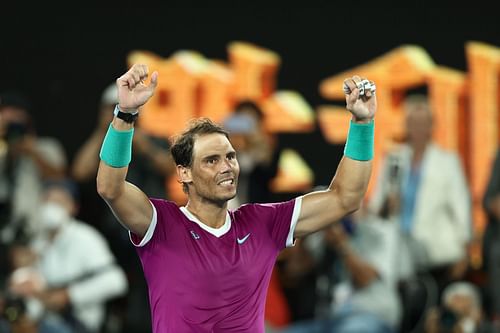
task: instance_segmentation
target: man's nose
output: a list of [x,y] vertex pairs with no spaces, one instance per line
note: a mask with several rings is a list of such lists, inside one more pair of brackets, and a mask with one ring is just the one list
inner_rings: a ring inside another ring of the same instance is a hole
[[225,158],[222,163],[221,170],[221,172],[227,172],[232,170],[233,169],[233,165],[230,159]]

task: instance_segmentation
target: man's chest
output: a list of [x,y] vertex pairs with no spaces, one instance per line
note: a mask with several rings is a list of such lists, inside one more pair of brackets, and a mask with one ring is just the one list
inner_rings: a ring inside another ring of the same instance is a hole
[[218,238],[193,224],[188,227],[177,230],[177,234],[171,233],[162,245],[154,252],[155,262],[154,267],[149,266],[152,278],[156,280],[158,271],[162,271],[162,282],[167,282],[166,285],[176,285],[180,293],[194,293],[217,297],[225,293],[231,295],[260,284],[274,264],[277,254],[275,247],[269,236],[256,228],[233,225],[227,233]]

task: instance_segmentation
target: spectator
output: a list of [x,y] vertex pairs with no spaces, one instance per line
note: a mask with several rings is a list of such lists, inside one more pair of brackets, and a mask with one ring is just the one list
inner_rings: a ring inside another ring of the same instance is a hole
[[56,316],[45,316],[41,318],[33,318],[29,315],[26,302],[22,298],[12,295],[0,296],[0,333],[74,333],[72,329],[62,320]]
[[21,234],[31,233],[32,222],[37,210],[42,181],[61,177],[65,174],[66,156],[62,146],[59,141],[51,137],[38,137],[30,112],[32,108],[28,99],[19,92],[5,92],[0,95],[0,237],[0,243],[7,243],[12,241]]
[[426,317],[425,333],[432,333],[491,333],[498,332],[493,327],[489,321],[485,319],[483,310],[481,304],[481,299],[479,291],[473,284],[466,282],[454,282],[446,287],[443,292],[440,306],[429,310]]
[[23,275],[15,271],[11,278],[11,289],[18,294],[28,297],[35,298],[42,303],[45,309],[61,314],[72,327],[78,332],[99,332],[105,319],[105,306],[107,301],[124,294],[127,290],[127,281],[124,273],[117,264],[104,238],[92,227],[85,223],[74,218],[77,211],[76,190],[74,183],[67,181],[48,182],[43,193],[43,203],[40,208],[39,217],[40,232],[38,236],[32,243],[32,248],[38,257],[35,264],[38,274]]
[[[365,221],[363,217],[352,215],[324,231],[321,242],[323,252],[320,256],[329,261],[321,260],[318,268],[324,267],[328,269],[318,269],[319,272],[324,272],[328,282],[318,283],[322,285],[330,285],[322,291],[330,294],[329,313],[325,313],[324,309],[319,309],[316,318],[310,321],[294,323],[283,333],[355,333],[384,333],[397,332],[401,315],[401,305],[398,298],[396,283],[394,262],[395,255],[394,236],[390,225],[379,220]],[[356,223],[354,218],[364,220]],[[310,248],[314,252],[313,247],[318,247],[318,243]],[[327,255],[331,250],[335,255]]]
[[424,95],[410,95],[404,102],[407,142],[384,159],[377,185],[370,203],[372,211],[386,218],[395,219],[400,228],[404,241],[399,243],[405,246],[410,243],[409,250],[412,265],[401,275],[408,277],[414,272],[428,272],[435,278],[440,292],[449,281],[458,280],[464,275],[468,266],[468,245],[471,238],[471,205],[469,191],[458,155],[439,148],[432,140],[432,130],[433,116],[428,100]]

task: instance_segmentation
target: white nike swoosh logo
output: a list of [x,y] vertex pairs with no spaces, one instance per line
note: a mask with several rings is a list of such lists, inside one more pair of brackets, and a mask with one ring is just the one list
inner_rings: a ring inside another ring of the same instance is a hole
[[249,232],[246,236],[241,239],[239,238],[237,238],[237,242],[240,246],[242,244],[249,238],[250,234]]

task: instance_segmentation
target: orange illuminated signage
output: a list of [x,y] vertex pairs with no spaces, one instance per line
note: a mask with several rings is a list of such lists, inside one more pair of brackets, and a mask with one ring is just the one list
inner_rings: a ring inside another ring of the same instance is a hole
[[[497,146],[499,135],[498,107],[500,62],[500,48],[477,42],[469,42],[464,46],[469,72],[462,72],[435,63],[423,48],[412,45],[403,45],[367,63],[325,79],[319,85],[321,95],[328,100],[344,102],[342,83],[345,78],[355,74],[366,77],[376,82],[379,107],[376,122],[376,132],[374,174],[378,172],[380,159],[395,142],[405,136],[401,106],[402,98],[407,91],[423,86],[427,86],[435,117],[435,139],[443,148],[457,151],[460,155],[468,177],[472,194],[475,227],[480,233],[484,228],[485,218],[481,203]],[[258,103],[263,108],[267,129],[271,132],[305,132],[313,130],[316,116],[321,131],[328,142],[338,144],[345,142],[350,115],[342,108],[331,105],[319,105],[315,112],[298,92],[276,90],[276,79],[281,60],[278,54],[249,43],[234,42],[228,45],[228,62],[207,59],[195,51],[179,51],[166,59],[145,51],[136,51],[129,55],[129,63],[142,62],[160,73],[158,92],[144,108],[148,110],[141,116],[139,126],[152,133],[169,137],[178,133],[192,117],[207,116],[218,122],[230,113],[235,102],[244,99],[250,99]],[[376,177],[372,177],[369,189],[369,195]]]

